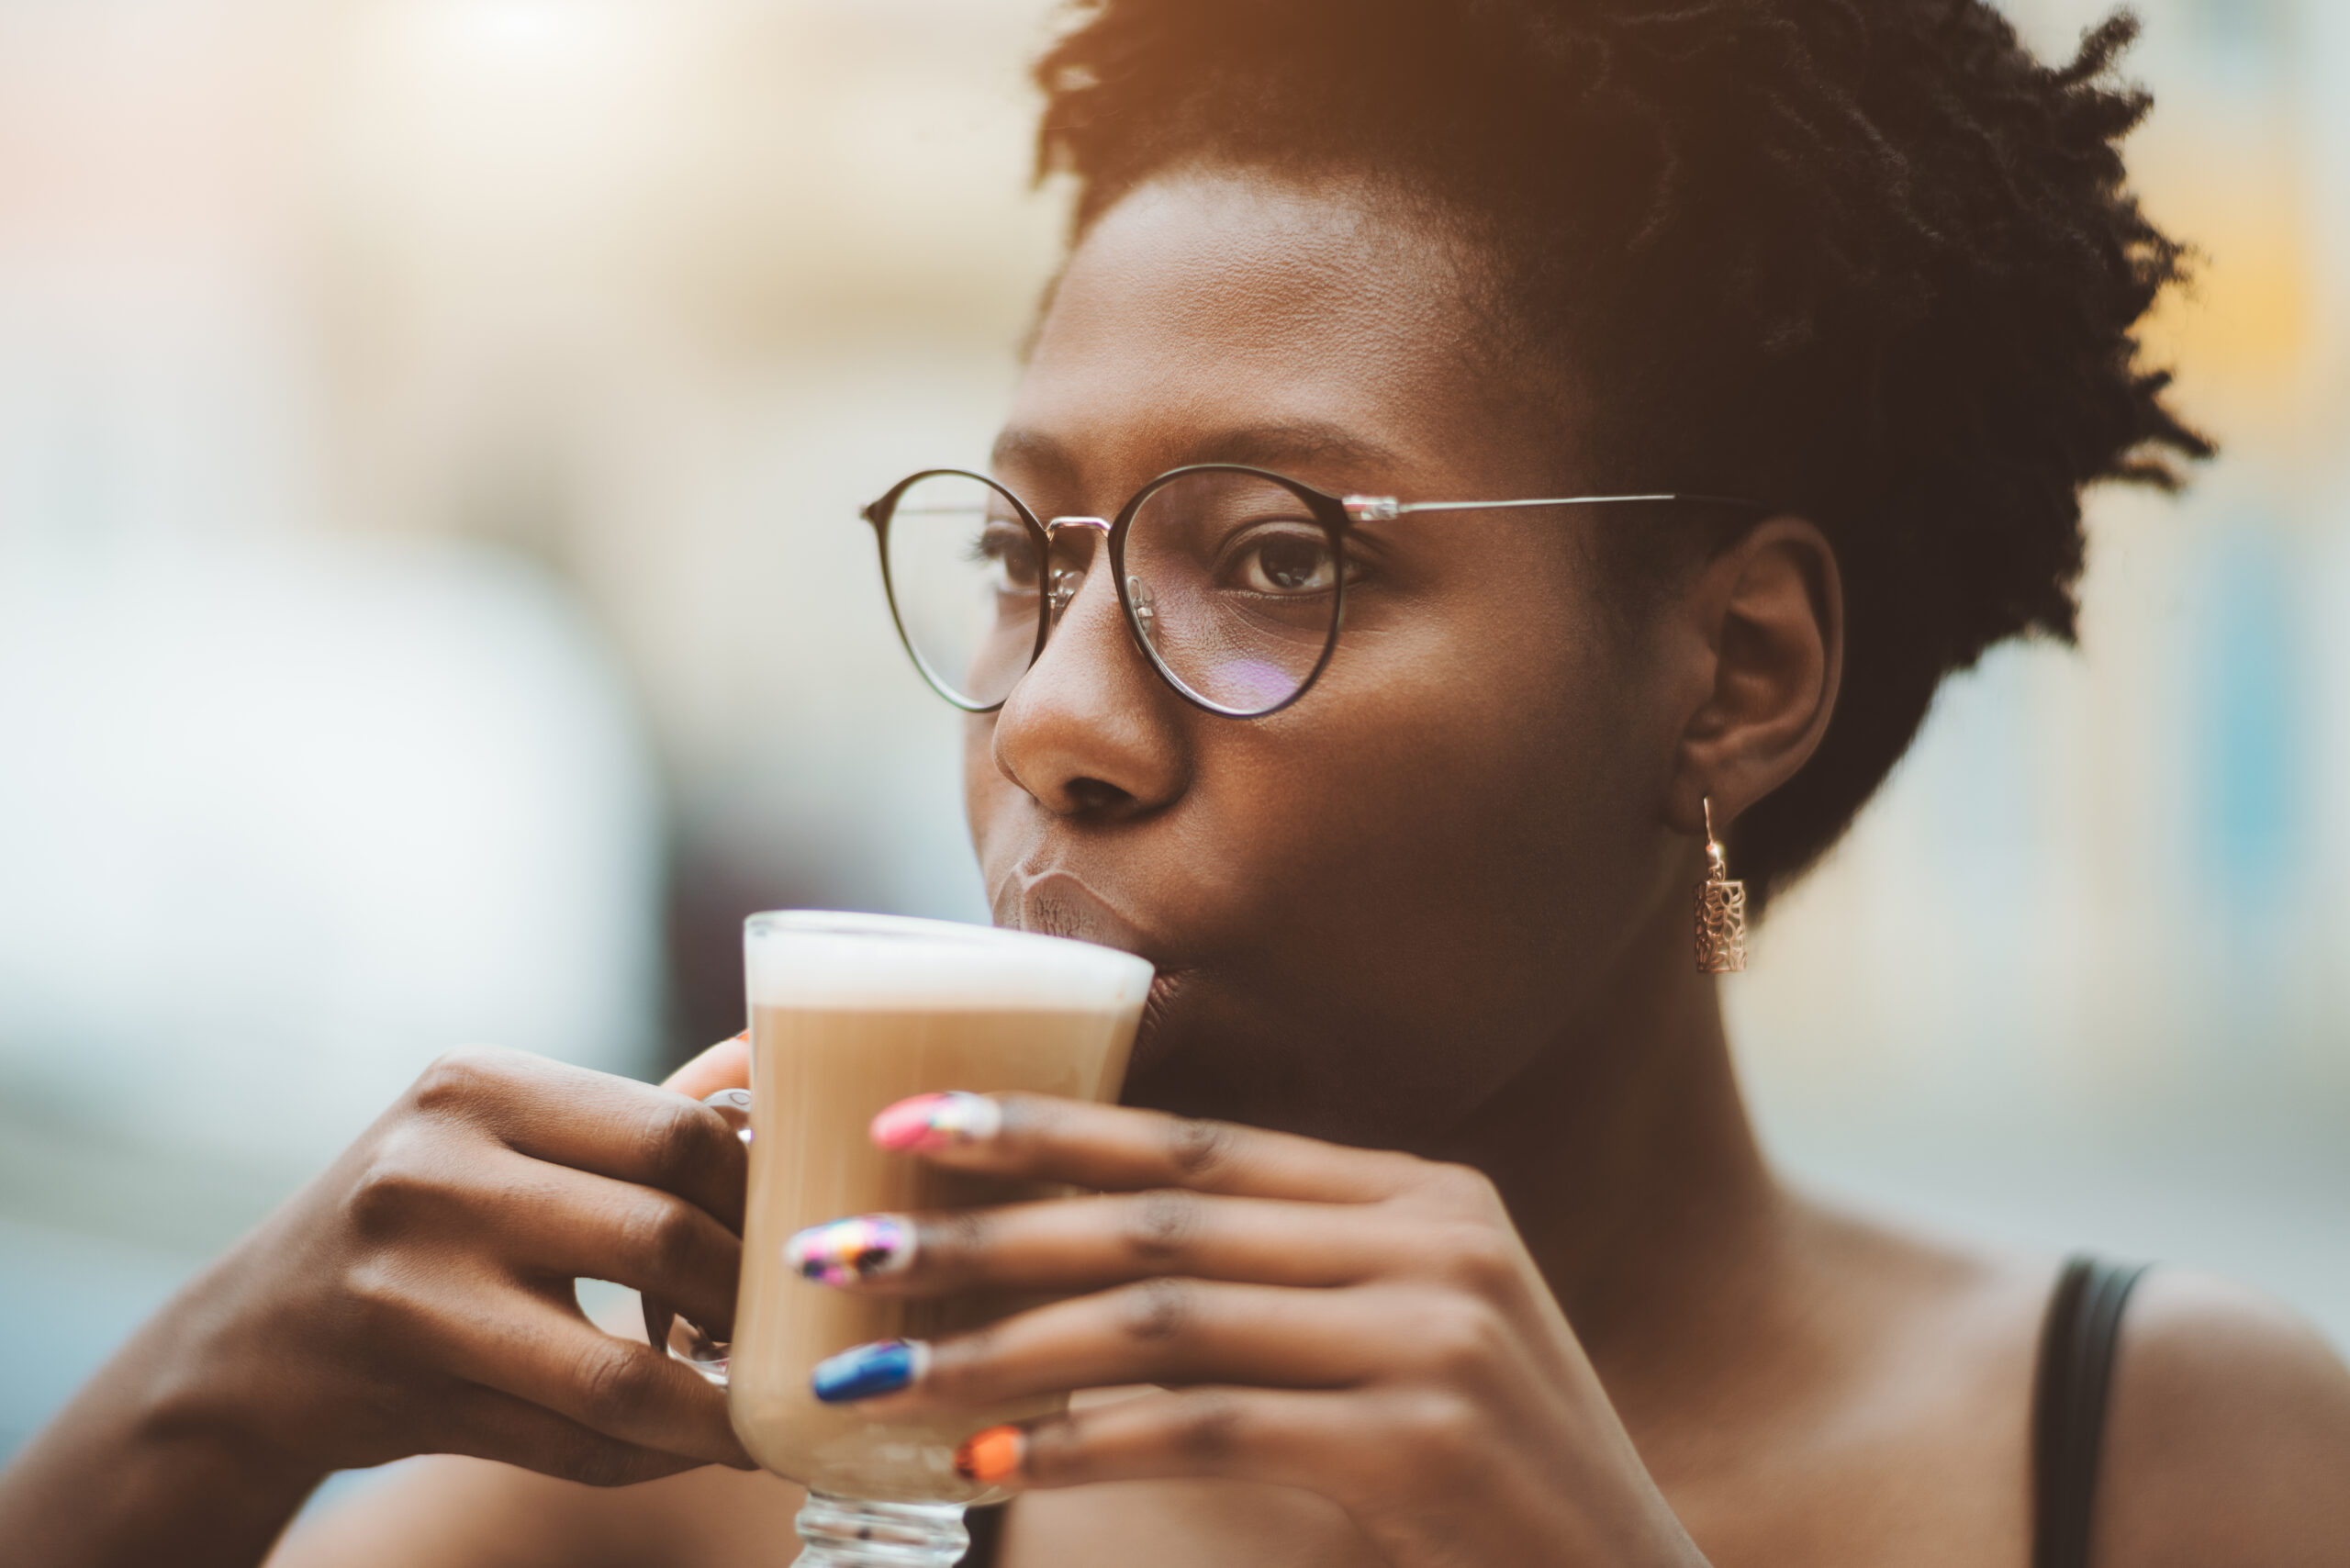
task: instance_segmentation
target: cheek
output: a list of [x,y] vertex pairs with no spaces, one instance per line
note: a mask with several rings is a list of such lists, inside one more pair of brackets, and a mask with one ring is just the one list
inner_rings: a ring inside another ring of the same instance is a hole
[[1548,1046],[1601,982],[1629,908],[1626,817],[1606,667],[1580,647],[1443,649],[1416,643],[1358,662],[1353,678],[1320,709],[1302,708],[1288,733],[1237,736],[1199,771],[1187,858],[1221,868],[1211,902],[1231,916],[1196,1014],[1169,1043],[1174,1058],[1135,1087],[1143,1099],[1382,1146],[1408,1147],[1481,1105]]
[[1321,934],[1393,1008],[1504,1004],[1538,976],[1543,988],[1562,976],[1621,899],[1621,849],[1635,825],[1627,774],[1638,771],[1626,719],[1628,684],[1601,640],[1580,634],[1556,597],[1530,596],[1523,602],[1484,605],[1477,616],[1427,617],[1347,649],[1348,666],[1311,697],[1284,761],[1267,756],[1255,800],[1235,797],[1218,815],[1243,823],[1266,882],[1290,890],[1281,918]]
[[1598,684],[1568,649],[1523,649],[1512,655],[1489,644],[1476,656],[1453,660],[1450,677],[1362,706],[1368,741],[1360,790],[1346,814],[1351,858],[1382,868],[1389,893],[1417,912],[1415,924],[1427,925],[1473,911],[1479,937],[1548,913],[1575,828],[1585,819],[1599,759],[1605,755],[1603,713],[1588,700]]

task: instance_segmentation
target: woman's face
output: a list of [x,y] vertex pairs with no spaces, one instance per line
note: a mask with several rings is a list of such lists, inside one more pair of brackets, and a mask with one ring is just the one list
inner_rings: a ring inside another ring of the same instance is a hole
[[[1151,958],[1161,972],[1128,1083],[1128,1101],[1405,1148],[1438,1140],[1604,1005],[1635,934],[1685,895],[1687,846],[1662,821],[1677,728],[1633,632],[1604,614],[1577,513],[1550,509],[1414,516],[1359,534],[1345,631],[1329,668],[1299,703],[1269,718],[1239,722],[1194,710],[1158,679],[1130,638],[1107,572],[1091,572],[1042,655],[999,712],[972,720],[967,753],[968,812],[998,923],[1104,942]],[[996,455],[996,473],[1040,515],[1113,516],[1136,487],[1170,466],[1209,460],[1257,464],[1329,491],[1449,500],[1571,494],[1588,466],[1553,404],[1515,401],[1481,364],[1464,257],[1353,188],[1203,172],[1148,184],[1103,216],[1074,254],[1048,308]]]

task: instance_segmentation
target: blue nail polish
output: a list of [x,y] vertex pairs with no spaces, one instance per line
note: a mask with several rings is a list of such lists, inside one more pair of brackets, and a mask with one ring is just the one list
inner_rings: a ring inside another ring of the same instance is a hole
[[916,1341],[890,1339],[854,1347],[819,1362],[811,1374],[811,1391],[820,1402],[830,1404],[848,1403],[902,1390],[919,1379],[927,1346]]

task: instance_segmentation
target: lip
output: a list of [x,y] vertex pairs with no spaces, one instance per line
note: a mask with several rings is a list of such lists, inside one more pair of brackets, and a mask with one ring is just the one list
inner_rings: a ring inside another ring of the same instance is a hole
[[1155,969],[1135,1047],[1135,1060],[1141,1061],[1152,1056],[1154,1036],[1183,983],[1187,966],[1169,955],[1168,946],[1152,935],[1074,872],[1064,867],[1036,868],[1016,868],[995,894],[993,913],[997,924],[1024,931],[1077,939],[1116,948],[1151,960]]
[[1139,925],[1072,871],[1060,868],[1035,870],[1017,868],[997,895],[995,914],[998,923],[1028,932],[1067,937],[1109,946],[1158,961],[1158,944],[1151,942]]

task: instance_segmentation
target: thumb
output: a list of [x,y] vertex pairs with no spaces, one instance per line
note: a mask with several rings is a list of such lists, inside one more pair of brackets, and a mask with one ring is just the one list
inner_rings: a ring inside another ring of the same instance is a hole
[[709,1047],[670,1075],[661,1087],[699,1100],[722,1089],[749,1087],[749,1032],[745,1032]]

